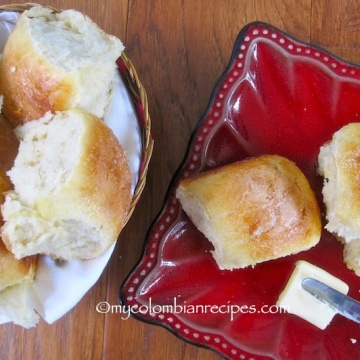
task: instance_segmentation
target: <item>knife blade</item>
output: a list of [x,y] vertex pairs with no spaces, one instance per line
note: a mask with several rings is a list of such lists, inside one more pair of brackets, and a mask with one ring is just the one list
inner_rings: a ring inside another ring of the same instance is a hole
[[303,288],[305,290],[322,302],[326,304],[332,308],[337,313],[345,317],[358,323],[360,323],[360,302],[344,294],[321,282],[315,279],[311,278],[306,278],[302,280],[301,285]]

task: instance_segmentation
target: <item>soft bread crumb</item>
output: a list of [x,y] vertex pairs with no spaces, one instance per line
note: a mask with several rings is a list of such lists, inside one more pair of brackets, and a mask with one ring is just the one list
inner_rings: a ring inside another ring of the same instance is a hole
[[47,114],[41,119],[27,123],[16,130],[20,140],[19,153],[15,160],[14,166],[8,173],[15,189],[7,193],[2,208],[5,223],[2,229],[2,237],[8,248],[19,258],[34,254],[43,254],[62,259],[86,259],[99,256],[115,242],[122,228],[131,200],[131,176],[124,151],[112,131],[98,118],[81,110],[74,109],[54,114]]
[[0,324],[2,324],[10,322],[28,329],[36,326],[40,318],[30,303],[28,299],[28,290],[29,284],[24,283],[12,286],[5,289],[0,292]]
[[350,123],[334,133],[332,139],[321,147],[318,157],[318,173],[324,177],[322,192],[326,210],[326,217],[327,221],[325,228],[335,236],[338,240],[344,244],[344,261],[349,268],[355,271],[355,273],[360,277],[360,185],[360,123]]

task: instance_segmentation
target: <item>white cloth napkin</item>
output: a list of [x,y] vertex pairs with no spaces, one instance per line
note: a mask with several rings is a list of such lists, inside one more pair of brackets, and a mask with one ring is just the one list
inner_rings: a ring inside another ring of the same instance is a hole
[[[29,300],[36,310],[43,318],[47,322],[51,324],[60,318],[75,306],[99,278],[107,264],[113,252],[115,244],[108,251],[98,258],[89,260],[57,261],[47,256],[39,256],[34,282],[29,290]],[[118,71],[114,79],[112,100],[105,115],[104,120],[113,130],[125,150],[131,168],[134,189],[138,180],[142,148],[140,126],[128,91]],[[18,13],[10,12],[2,12],[0,16],[0,47],[1,53],[9,35],[13,29],[18,17]]]

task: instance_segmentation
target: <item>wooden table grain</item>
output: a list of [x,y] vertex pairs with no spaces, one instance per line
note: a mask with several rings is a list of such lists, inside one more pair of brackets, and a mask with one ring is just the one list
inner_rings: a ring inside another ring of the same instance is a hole
[[[356,0],[103,0],[50,0],[45,3],[60,9],[74,8],[87,14],[106,31],[121,38],[126,47],[126,54],[133,62],[140,78],[148,93],[155,146],[145,189],[132,217],[120,236],[114,254],[100,279],[73,310],[52,325],[41,321],[36,328],[28,330],[9,324],[0,326],[0,359],[81,359],[184,360],[197,359],[210,360],[221,359],[214,352],[188,344],[161,327],[146,324],[132,318],[124,320],[117,314],[101,314],[96,311],[96,305],[104,300],[111,304],[118,304],[119,287],[140,257],[147,230],[161,208],[171,178],[183,158],[189,137],[207,106],[212,89],[228,63],[236,36],[243,26],[250,22],[258,20],[270,23],[300,40],[318,45],[351,62],[360,63],[360,2]],[[0,0],[0,5],[12,3],[5,0]]]

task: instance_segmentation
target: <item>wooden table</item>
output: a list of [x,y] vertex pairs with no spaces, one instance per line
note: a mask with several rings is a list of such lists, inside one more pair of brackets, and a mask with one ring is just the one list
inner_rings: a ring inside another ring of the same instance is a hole
[[[126,46],[126,53],[133,62],[148,93],[155,146],[144,193],[131,219],[122,233],[110,262],[100,279],[75,308],[51,326],[41,320],[36,328],[27,330],[11,325],[0,326],[0,359],[120,359],[172,360],[187,359],[220,359],[214,352],[185,343],[161,327],[149,325],[133,319],[121,320],[118,314],[101,314],[96,311],[96,305],[103,300],[117,305],[119,287],[141,255],[147,229],[161,208],[170,179],[182,160],[191,132],[205,110],[213,87],[227,65],[237,34],[244,25],[255,20],[265,21],[281,29],[302,41],[314,43],[351,62],[360,63],[360,4],[358,0],[148,0],[48,0],[48,4],[60,9],[74,8],[87,14],[107,32],[119,36]],[[0,0],[1,5],[10,3],[5,0]]]

